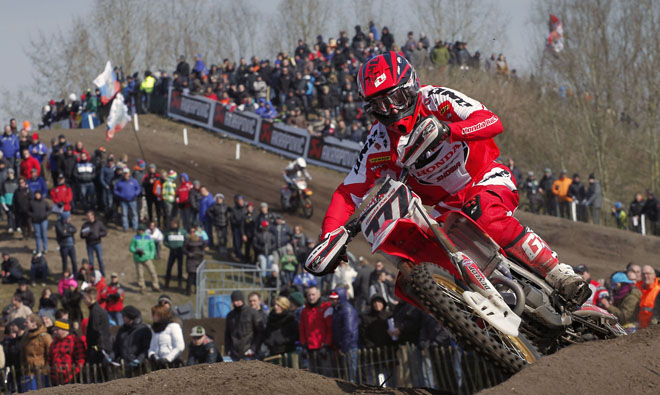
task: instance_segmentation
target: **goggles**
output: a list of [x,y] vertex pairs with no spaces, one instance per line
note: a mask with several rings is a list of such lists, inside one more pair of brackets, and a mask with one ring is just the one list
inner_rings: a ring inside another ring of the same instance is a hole
[[401,86],[395,88],[380,95],[365,99],[366,100],[365,111],[372,112],[385,116],[390,115],[392,109],[400,110],[399,111],[407,109],[414,101],[419,89],[413,75],[411,77],[407,83]]

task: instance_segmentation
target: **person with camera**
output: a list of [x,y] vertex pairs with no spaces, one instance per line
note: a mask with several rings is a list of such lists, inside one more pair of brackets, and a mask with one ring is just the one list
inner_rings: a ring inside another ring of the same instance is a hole
[[156,271],[153,262],[155,254],[155,244],[151,237],[145,233],[145,226],[141,223],[138,228],[136,236],[133,238],[129,247],[129,251],[133,254],[133,258],[136,266],[138,287],[140,288],[140,293],[144,293],[145,288],[144,271],[144,267],[146,267],[150,274],[154,291],[159,292],[160,288]]

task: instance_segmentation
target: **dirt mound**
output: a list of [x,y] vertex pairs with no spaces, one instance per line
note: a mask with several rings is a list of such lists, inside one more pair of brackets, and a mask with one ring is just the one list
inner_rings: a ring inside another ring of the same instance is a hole
[[117,380],[103,384],[83,385],[71,385],[46,389],[36,392],[40,394],[85,395],[92,393],[107,394],[148,394],[157,391],[159,395],[201,394],[288,394],[292,395],[362,393],[415,394],[429,394],[433,392],[421,389],[405,389],[399,390],[356,385],[345,381],[329,378],[301,370],[285,368],[257,361],[248,362],[223,363],[157,371],[137,378]]
[[525,369],[502,384],[479,393],[484,395],[537,394],[660,394],[660,325],[639,331],[632,335],[608,341],[600,341],[576,345],[562,350],[555,354],[543,358],[533,365]]

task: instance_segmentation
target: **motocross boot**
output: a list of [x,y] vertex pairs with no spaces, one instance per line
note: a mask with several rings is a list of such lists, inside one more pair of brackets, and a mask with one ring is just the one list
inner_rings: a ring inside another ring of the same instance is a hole
[[591,292],[585,280],[579,275],[574,272],[571,266],[559,262],[556,255],[549,247],[546,242],[542,239],[529,228],[525,228],[517,238],[503,250],[507,253],[506,254],[515,258],[543,276],[548,284],[552,286],[562,297],[579,305],[583,304],[590,296]]

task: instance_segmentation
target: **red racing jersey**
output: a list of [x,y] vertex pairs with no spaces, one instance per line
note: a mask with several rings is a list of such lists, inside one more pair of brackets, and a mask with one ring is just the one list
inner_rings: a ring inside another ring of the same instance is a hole
[[[422,102],[421,117],[432,115],[439,120],[447,123],[450,129],[450,136],[431,152],[419,166],[410,169],[410,176],[406,183],[422,200],[425,205],[432,206],[437,210],[458,209],[462,206],[463,196],[468,188],[480,180],[482,175],[491,167],[499,155],[499,150],[493,139],[497,135],[502,132],[503,128],[499,117],[490,111],[481,103],[457,91],[444,87],[427,85],[420,89]],[[378,180],[387,176],[398,178],[403,167],[397,163],[397,146],[401,137],[399,133],[388,130],[383,123],[376,122],[372,128],[354,167],[334,193],[322,225],[322,235],[330,232],[345,224]]]

